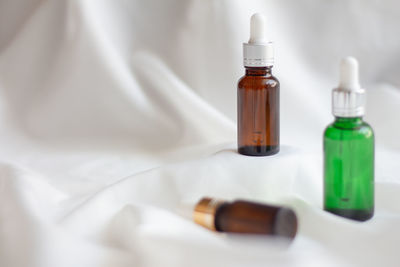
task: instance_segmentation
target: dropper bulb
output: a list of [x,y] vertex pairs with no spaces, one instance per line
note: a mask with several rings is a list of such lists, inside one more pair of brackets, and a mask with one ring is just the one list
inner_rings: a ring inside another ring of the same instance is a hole
[[250,38],[248,43],[251,44],[264,44],[268,42],[266,39],[265,30],[265,16],[260,13],[256,13],[251,16],[250,30]]
[[341,60],[340,67],[340,80],[339,87],[340,89],[354,91],[360,89],[358,68],[358,64],[357,60],[353,57],[346,57]]

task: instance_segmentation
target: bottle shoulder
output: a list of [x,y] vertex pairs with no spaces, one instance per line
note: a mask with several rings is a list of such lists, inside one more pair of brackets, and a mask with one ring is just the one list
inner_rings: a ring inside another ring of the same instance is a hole
[[324,137],[327,138],[336,139],[340,139],[345,136],[356,138],[367,138],[374,139],[374,132],[372,128],[368,123],[363,121],[363,122],[353,127],[343,127],[334,122],[333,122],[326,127],[324,133]]
[[373,129],[370,124],[364,121],[363,120],[362,126],[365,128],[370,130],[370,131],[374,132]]
[[273,75],[263,76],[249,76],[244,75],[239,79],[238,84],[238,88],[249,89],[254,88],[255,84],[258,87],[280,88],[280,83],[278,79],[274,76]]

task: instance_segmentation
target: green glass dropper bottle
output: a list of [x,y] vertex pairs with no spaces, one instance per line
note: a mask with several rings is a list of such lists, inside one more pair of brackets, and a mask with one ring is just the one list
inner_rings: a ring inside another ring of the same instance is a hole
[[361,88],[358,79],[358,61],[350,56],[341,60],[340,79],[340,85],[332,91],[332,112],[335,117],[335,121],[327,127],[324,133],[324,139],[323,143],[324,151],[324,209],[334,214],[354,220],[363,221],[370,219],[373,215],[374,211],[374,134],[372,129],[362,118],[364,114],[365,96],[365,90]]

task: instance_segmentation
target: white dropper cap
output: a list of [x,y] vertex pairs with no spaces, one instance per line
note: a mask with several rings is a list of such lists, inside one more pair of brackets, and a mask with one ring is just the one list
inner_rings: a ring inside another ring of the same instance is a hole
[[339,88],[341,88],[345,90],[350,90],[354,91],[360,89],[358,68],[358,63],[356,59],[353,57],[346,57],[341,60],[340,67],[340,79]]
[[274,57],[273,44],[267,40],[266,36],[265,23],[266,19],[262,14],[258,13],[252,15],[250,25],[250,38],[248,42],[243,44],[244,62],[244,66],[253,67],[273,66]]
[[250,44],[263,44],[267,43],[265,31],[265,18],[261,13],[257,13],[252,15],[250,25],[250,38],[248,42]]
[[359,81],[359,69],[357,60],[353,57],[346,57],[341,60],[340,67],[340,80],[338,88],[335,88],[332,93],[332,112],[334,116],[339,117],[359,117],[364,115],[365,97],[365,90],[361,88]]

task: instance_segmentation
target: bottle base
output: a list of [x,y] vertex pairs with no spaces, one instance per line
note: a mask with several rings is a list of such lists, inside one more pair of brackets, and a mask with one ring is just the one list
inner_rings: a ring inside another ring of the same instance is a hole
[[374,211],[372,210],[366,210],[346,209],[341,209],[325,208],[325,211],[327,211],[336,215],[350,219],[360,221],[366,221],[373,217],[374,213]]
[[252,156],[267,156],[277,154],[279,151],[279,146],[242,146],[238,148],[238,152],[243,155]]

